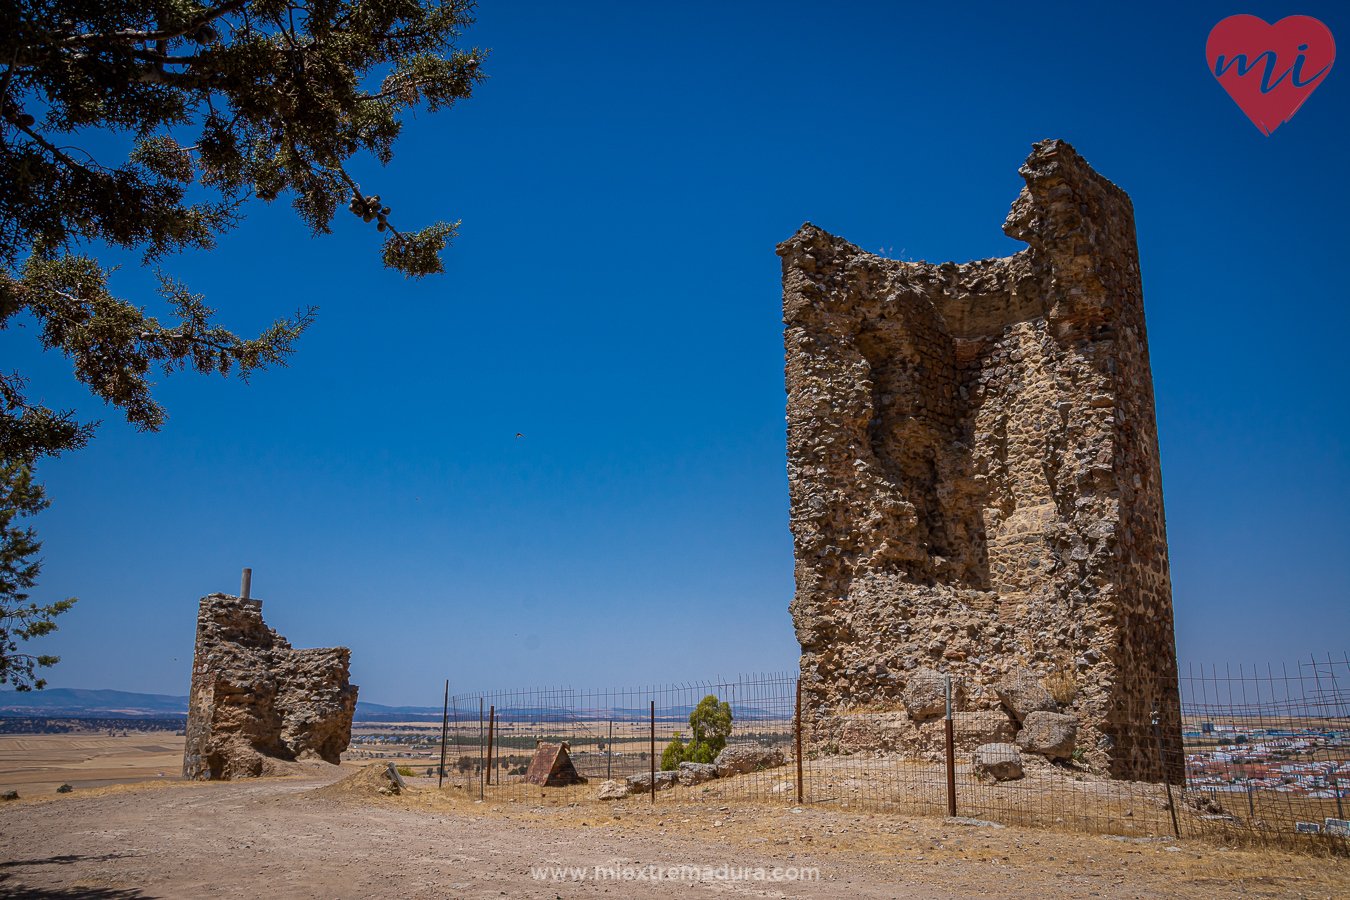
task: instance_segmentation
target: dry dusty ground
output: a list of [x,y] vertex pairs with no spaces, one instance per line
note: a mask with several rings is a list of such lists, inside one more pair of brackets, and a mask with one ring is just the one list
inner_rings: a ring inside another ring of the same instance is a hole
[[92,733],[17,735],[0,736],[0,792],[17,790],[22,798],[52,794],[65,782],[78,789],[163,778],[176,779],[181,778],[184,738],[168,730],[109,736]]
[[[357,898],[537,898],[630,897],[879,898],[1157,898],[1350,898],[1350,862],[1226,848],[1195,842],[1125,841],[1028,829],[948,824],[938,819],[907,818],[766,804],[717,806],[631,799],[608,805],[597,802],[478,803],[458,789],[437,792],[427,779],[409,779],[414,791],[403,796],[347,795],[315,797],[309,792],[334,780],[332,776],[215,783],[162,782],[81,790],[0,805],[0,897],[130,900],[141,898],[251,897],[350,900]],[[539,867],[613,866],[633,869],[630,881],[536,880],[530,872]],[[717,880],[716,868],[818,868],[820,880],[787,882]],[[637,878],[649,865],[713,868],[708,881],[654,881]]]

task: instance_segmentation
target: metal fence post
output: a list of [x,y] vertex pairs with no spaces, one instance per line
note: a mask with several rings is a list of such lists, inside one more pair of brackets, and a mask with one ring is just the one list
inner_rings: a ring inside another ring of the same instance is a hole
[[484,718],[483,720],[484,706],[483,700],[480,696],[480,738],[478,743],[479,747],[479,762],[480,800],[484,799],[483,775],[484,771],[483,760],[483,753],[485,744],[484,739]]
[[609,728],[608,741],[606,747],[607,758],[606,763],[606,779],[611,781],[612,773],[612,753],[613,731],[613,720],[609,720]]
[[948,816],[953,817],[957,816],[955,765],[954,750],[954,732],[952,715],[951,676],[947,674],[944,679],[946,710],[945,727],[946,749],[947,787],[947,800]]
[[1160,763],[1162,778],[1166,787],[1169,809],[1174,828],[1174,834],[1179,840],[1180,836],[1179,826],[1171,784],[1167,775],[1166,762],[1163,750],[1159,717],[1159,709],[1156,701],[1151,701],[1151,723],[1153,727]]
[[797,795],[798,804],[803,803],[803,771],[802,738],[801,682],[799,677],[796,682],[795,740],[796,755]]
[[440,763],[438,775],[438,789],[442,787],[445,771],[446,756],[448,729],[448,708],[449,704],[448,687],[448,678],[445,687],[445,697],[443,711],[443,722]]
[[656,769],[655,748],[655,731],[654,708],[654,700],[650,700],[650,765],[651,787],[651,802],[654,804],[656,797],[656,786],[655,773]]
[[489,711],[486,756],[485,783],[491,784],[492,754],[495,723],[495,705],[491,705]]

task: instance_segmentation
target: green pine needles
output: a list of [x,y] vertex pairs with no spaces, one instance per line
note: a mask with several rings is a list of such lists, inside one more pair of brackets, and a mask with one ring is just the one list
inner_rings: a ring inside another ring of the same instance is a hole
[[[211,309],[166,275],[161,288],[178,321],[162,324],[108,291],[108,272],[92,255],[101,245],[140,250],[147,265],[185,248],[212,248],[219,234],[240,224],[248,200],[275,201],[284,195],[314,234],[327,233],[343,206],[385,236],[380,255],[385,266],[415,278],[443,271],[441,256],[459,225],[440,222],[410,232],[396,228],[392,209],[362,190],[345,166],[359,152],[388,164],[405,114],[420,107],[435,113],[468,96],[481,81],[485,51],[455,48],[475,6],[469,0],[223,0],[17,0],[0,6],[0,329],[24,310],[36,321],[43,346],[73,359],[76,378],[140,429],[156,430],[165,414],[148,399],[149,369],[248,373],[284,362],[315,310],[300,310],[253,339],[240,338],[210,322]],[[57,453],[82,446],[92,433],[71,416],[29,403],[18,373],[0,376],[0,451],[5,459]],[[100,160],[76,146],[98,130],[126,133],[134,147],[124,161]]]
[[[240,224],[249,201],[286,198],[314,235],[327,233],[343,207],[383,236],[382,264],[413,279],[444,271],[441,256],[459,226],[440,221],[419,229],[400,230],[392,207],[362,189],[346,168],[357,153],[389,163],[405,113],[447,109],[482,82],[485,51],[455,47],[476,5],[468,0],[12,0],[0,5],[0,331],[20,323],[30,328],[42,346],[71,360],[76,379],[140,430],[157,431],[168,416],[151,396],[153,370],[248,375],[285,363],[317,310],[301,308],[253,338],[237,336],[213,321],[214,310],[177,280],[161,271],[159,293],[171,316],[165,323],[113,293],[98,251],[110,247],[134,250],[150,266],[183,249],[212,249],[219,234]],[[30,399],[24,375],[0,371],[0,462],[5,480],[4,582],[0,597],[0,682],[41,688],[31,671],[55,658],[14,655],[15,641],[41,636],[73,600],[42,607],[22,605],[39,565],[25,561],[39,546],[30,529],[11,529],[10,523],[47,505],[31,474],[36,461],[87,445],[96,426]],[[107,159],[116,142],[100,132],[126,136],[132,148],[123,158]]]
[[42,561],[33,558],[42,547],[33,529],[16,527],[14,519],[35,514],[48,506],[42,486],[33,481],[31,468],[18,462],[0,466],[0,685],[12,684],[17,692],[45,688],[46,680],[34,676],[34,669],[50,667],[60,660],[57,656],[19,653],[20,642],[45,635],[56,629],[54,618],[72,607],[77,600],[70,598],[45,606],[29,603],[27,590],[35,585]]

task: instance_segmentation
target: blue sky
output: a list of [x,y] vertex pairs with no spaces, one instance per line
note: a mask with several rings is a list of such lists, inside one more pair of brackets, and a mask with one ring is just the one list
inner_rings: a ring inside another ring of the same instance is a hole
[[[156,388],[172,417],[161,434],[137,434],[81,391],[63,358],[40,354],[23,328],[0,334],[7,367],[22,369],[45,402],[106,420],[91,448],[42,466],[53,507],[36,519],[47,563],[36,599],[81,598],[42,649],[63,655],[51,685],[186,694],[198,597],[237,589],[240,567],[250,565],[267,620],[297,646],[349,645],[364,700],[434,704],[442,686],[631,685],[794,668],[797,649],[786,608],[793,589],[784,453],[780,272],[773,248],[807,220],[867,248],[934,262],[1007,255],[1021,248],[999,231],[1033,140],[1063,137],[1135,200],[1155,380],[1180,658],[1185,663],[1275,662],[1346,650],[1350,634],[1345,507],[1350,495],[1341,335],[1347,331],[1347,80],[1336,67],[1290,123],[1263,137],[1207,72],[1203,44],[1211,26],[1230,14],[1317,16],[1337,35],[1350,35],[1344,5],[1018,5],[485,3],[465,42],[492,48],[487,83],[455,110],[409,121],[391,165],[358,159],[352,171],[409,228],[440,218],[464,220],[445,275],[412,283],[379,267],[375,233],[344,213],[332,235],[313,240],[285,203],[262,205],[213,252],[170,258],[165,268],[205,295],[226,326],[248,333],[309,302],[322,308],[290,367],[242,382],[178,374]],[[150,278],[128,258],[115,286],[153,307]]]

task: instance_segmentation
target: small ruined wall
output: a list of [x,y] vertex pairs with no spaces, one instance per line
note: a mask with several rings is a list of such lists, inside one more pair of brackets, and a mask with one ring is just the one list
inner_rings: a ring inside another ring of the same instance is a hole
[[[1029,246],[1011,257],[960,264],[909,263],[874,256],[807,223],[777,250],[783,262],[789,482],[797,589],[790,607],[800,644],[805,715],[822,742],[841,731],[837,716],[870,710],[894,716],[916,672],[955,675],[966,708],[995,713],[990,738],[1006,740],[1021,721],[995,693],[1001,678],[1069,674],[1075,695],[1057,710],[1077,722],[1077,745],[1091,763],[1120,778],[1159,778],[1160,768],[1148,722],[1152,703],[1159,703],[1167,748],[1181,747],[1172,608],[1153,395],[1132,205],[1126,193],[1093,171],[1067,142],[1039,142],[1020,171],[1026,182],[1004,225],[1004,232]],[[925,717],[910,704],[906,714],[917,733]]]
[[215,593],[200,600],[183,772],[186,779],[209,780],[287,774],[295,761],[320,760],[336,765],[349,744],[358,688],[348,683],[350,652],[346,647],[298,650],[263,623],[260,601]]

